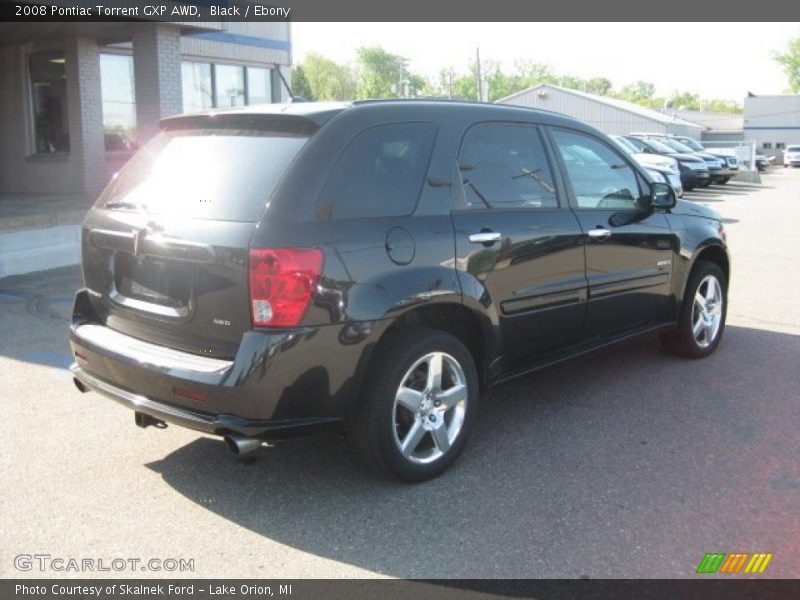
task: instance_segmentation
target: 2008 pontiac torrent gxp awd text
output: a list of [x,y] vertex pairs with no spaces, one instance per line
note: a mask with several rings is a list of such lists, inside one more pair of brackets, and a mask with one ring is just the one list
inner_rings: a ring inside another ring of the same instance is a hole
[[414,482],[437,476],[455,461],[474,427],[480,394],[505,380],[635,335],[658,332],[667,351],[692,358],[706,357],[718,347],[724,330],[730,265],[723,227],[717,214],[701,205],[677,200],[669,185],[654,182],[600,131],[555,113],[503,106],[445,101],[370,101],[345,104],[295,103],[184,115],[162,120],[162,129],[111,181],[85,219],[82,230],[83,287],[76,296],[70,332],[75,383],[81,391],[95,390],[133,409],[139,426],[175,424],[223,437],[234,453],[247,453],[267,441],[326,430],[344,432],[363,461],[387,475]]

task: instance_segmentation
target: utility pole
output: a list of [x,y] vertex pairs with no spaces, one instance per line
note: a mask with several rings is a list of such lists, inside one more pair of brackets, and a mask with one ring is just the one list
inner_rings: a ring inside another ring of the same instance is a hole
[[483,101],[483,87],[481,65],[479,48],[476,47],[476,54],[477,76],[477,99],[479,102]]

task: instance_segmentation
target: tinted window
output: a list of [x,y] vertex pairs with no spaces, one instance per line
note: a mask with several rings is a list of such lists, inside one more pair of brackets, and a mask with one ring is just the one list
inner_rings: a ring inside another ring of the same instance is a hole
[[550,208],[558,206],[553,179],[539,134],[535,126],[512,124],[483,124],[471,128],[464,138],[459,159],[459,164],[467,208]]
[[306,141],[307,137],[289,136],[260,132],[199,130],[162,132],[136,154],[114,178],[97,203],[101,206],[117,206],[122,209],[143,210],[149,213],[235,221],[255,221],[261,216],[270,195],[289,163]]
[[554,130],[553,135],[564,162],[579,208],[604,209],[631,209],[637,207],[640,194],[637,176],[633,169],[618,152],[596,138],[574,132],[562,130]]
[[67,97],[66,64],[64,53],[58,51],[34,53],[29,57],[31,97],[33,112],[35,148],[37,153],[66,152],[70,150]]
[[350,141],[335,165],[324,187],[317,205],[317,215],[319,219],[336,219],[409,215],[414,210],[427,170],[435,135],[435,126],[430,123],[399,123],[373,127],[362,132]]

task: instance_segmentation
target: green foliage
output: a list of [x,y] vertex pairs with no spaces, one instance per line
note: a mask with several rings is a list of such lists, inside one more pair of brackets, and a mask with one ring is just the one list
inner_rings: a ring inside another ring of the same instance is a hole
[[408,69],[407,68],[408,60],[401,56],[390,53],[379,47],[362,47],[357,50],[358,78],[356,97],[360,99],[383,98],[393,98],[402,97],[406,88],[410,86]]
[[789,42],[788,48],[785,53],[776,53],[773,59],[782,66],[789,83],[789,90],[793,93],[800,93],[800,36]]
[[305,72],[301,64],[292,69],[291,84],[292,92],[295,97],[300,97],[310,101],[315,99],[309,83],[305,75]]
[[353,72],[348,66],[339,64],[329,59],[316,54],[308,54],[300,67],[307,82],[311,98],[318,100],[349,100],[355,96],[356,88],[356,82]]
[[[341,65],[319,55],[309,54],[303,63],[293,69],[293,87],[296,94],[316,100],[415,97],[432,97],[476,100],[478,95],[477,63],[472,61],[466,72],[459,73],[453,68],[442,69],[435,78],[429,79],[410,71],[407,59],[378,47],[358,48],[356,66]],[[505,69],[496,61],[486,60],[482,62],[482,77],[489,101],[494,101],[543,83],[556,85],[594,94],[615,97],[656,109],[666,108],[741,113],[741,107],[737,102],[719,99],[702,99],[696,94],[684,91],[675,91],[668,97],[657,96],[654,83],[639,80],[614,91],[610,79],[595,76],[587,79],[567,74],[559,75],[548,65],[528,60],[516,61],[512,69]],[[800,86],[800,38],[793,42],[794,69]]]

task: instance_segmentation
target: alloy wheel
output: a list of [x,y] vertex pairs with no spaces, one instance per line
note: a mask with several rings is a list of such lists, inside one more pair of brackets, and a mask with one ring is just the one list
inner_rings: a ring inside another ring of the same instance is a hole
[[447,453],[462,430],[467,406],[468,392],[464,370],[455,358],[443,352],[431,352],[417,360],[404,376],[395,396],[393,411],[393,422],[394,440],[401,453],[408,461],[422,464],[431,463]]
[[715,341],[719,333],[722,320],[723,298],[721,286],[718,279],[713,275],[706,275],[701,281],[696,291],[692,314],[692,331],[696,344],[702,348],[707,348]]

